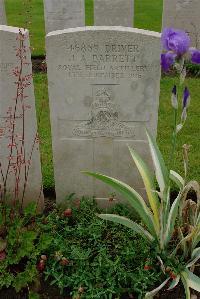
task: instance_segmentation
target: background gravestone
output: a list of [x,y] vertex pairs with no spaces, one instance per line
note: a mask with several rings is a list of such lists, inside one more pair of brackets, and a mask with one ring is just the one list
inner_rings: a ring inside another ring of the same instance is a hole
[[192,40],[192,45],[196,47],[200,48],[200,0],[164,0],[163,13],[163,28],[167,27],[171,27],[186,30],[184,31],[188,32]]
[[83,0],[44,0],[44,7],[45,19],[46,33],[57,30],[82,26],[85,26],[85,1]]
[[[20,63],[19,59],[16,55],[19,51],[20,48],[19,43],[19,28],[0,25],[0,163],[2,167],[2,171],[5,177],[8,169],[7,189],[9,198],[14,196],[16,181],[15,171],[19,168],[20,163],[22,163],[21,174],[19,177],[19,198],[21,198],[23,192],[25,180],[25,166],[24,162],[26,162],[27,186],[25,190],[24,202],[31,201],[38,201],[41,208],[43,204],[42,181],[39,147],[38,141],[37,130],[34,91],[32,77],[32,69],[30,48],[28,31],[21,29],[26,38],[25,39],[24,44],[26,48],[26,62],[23,66],[22,76],[27,78],[26,79],[23,84],[28,84],[24,90],[25,100],[21,102],[21,89],[17,89],[18,76],[14,76],[20,69]],[[25,157],[21,141],[24,133]],[[0,186],[3,187],[3,178],[0,173]],[[22,114],[25,110],[25,125],[23,125],[23,119]],[[11,145],[13,150],[11,159],[9,159]],[[8,137],[13,135],[15,138],[11,144],[11,138]],[[18,94],[18,103],[16,106],[16,100]],[[16,117],[15,121],[13,116],[15,111]],[[15,123],[15,128],[13,132],[13,125]],[[10,166],[9,166],[9,160],[11,161]]]
[[0,24],[5,25],[6,23],[6,15],[4,3],[4,0],[0,0]]
[[49,90],[54,162],[54,166],[57,200],[62,202],[68,193],[75,192],[77,196],[94,195],[98,198],[108,198],[111,190],[99,182],[80,173],[81,170],[97,171],[120,179],[134,186],[140,191],[143,187],[142,183],[131,159],[128,151],[127,144],[133,147],[151,164],[149,151],[144,128],[147,127],[156,136],[160,80],[160,34],[158,33],[124,27],[98,27],[89,27],[65,30],[48,34],[46,40]]
[[134,0],[94,0],[94,25],[101,26],[122,26],[133,27],[134,7]]

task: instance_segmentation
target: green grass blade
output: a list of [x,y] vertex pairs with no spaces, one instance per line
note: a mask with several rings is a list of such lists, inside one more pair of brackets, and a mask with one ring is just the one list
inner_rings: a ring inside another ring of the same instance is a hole
[[131,229],[142,236],[143,238],[149,242],[153,242],[154,241],[154,237],[140,225],[125,217],[113,214],[99,214],[98,217],[100,217],[102,219],[111,221],[118,224],[121,224]]
[[129,150],[134,161],[143,180],[143,181],[148,198],[150,206],[152,210],[155,224],[156,225],[157,233],[159,233],[160,226],[159,219],[159,207],[160,205],[157,194],[156,195],[154,183],[153,176],[148,168],[148,167],[141,157],[132,149],[129,146]]
[[150,233],[155,237],[157,236],[156,231],[154,225],[153,216],[150,210],[147,206],[143,198],[132,188],[128,185],[118,180],[98,173],[88,172],[85,171],[84,173],[97,179],[98,179],[107,184],[123,195],[134,209],[140,216],[143,222],[147,227]]
[[155,169],[156,178],[160,188],[161,193],[163,193],[168,183],[169,174],[165,164],[164,160],[160,151],[156,143],[156,142],[149,132],[146,129],[146,132],[148,139],[150,149]]

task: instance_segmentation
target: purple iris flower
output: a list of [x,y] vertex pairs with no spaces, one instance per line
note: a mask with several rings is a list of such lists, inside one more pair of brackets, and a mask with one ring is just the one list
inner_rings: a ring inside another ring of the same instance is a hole
[[161,56],[161,63],[162,69],[166,72],[168,72],[170,68],[174,63],[175,62],[176,54],[171,52],[166,52],[168,53],[162,53]]
[[189,35],[184,31],[176,29],[170,28],[165,28],[162,33],[161,39],[162,43],[164,49],[168,51],[172,51],[176,53],[179,57],[180,56],[186,53],[189,49],[191,41]]
[[189,51],[191,55],[191,62],[195,64],[200,64],[200,50],[198,50],[195,48],[190,48]]
[[177,88],[175,84],[172,90],[172,94],[171,99],[172,106],[174,109],[178,109],[178,105],[177,92]]
[[190,93],[188,88],[186,87],[185,87],[183,95],[183,109],[188,107],[190,102]]

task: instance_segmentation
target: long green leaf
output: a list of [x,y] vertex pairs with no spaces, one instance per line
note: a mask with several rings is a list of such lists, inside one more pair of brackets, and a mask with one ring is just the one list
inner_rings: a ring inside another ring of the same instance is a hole
[[129,150],[134,161],[143,180],[143,181],[148,198],[150,206],[153,212],[154,219],[156,228],[157,229],[157,233],[159,233],[160,226],[159,219],[159,205],[160,205],[157,194],[156,195],[154,183],[153,176],[148,168],[148,167],[139,154],[137,154],[134,150],[129,147]]
[[199,292],[200,292],[200,277],[199,277],[191,272],[192,271],[186,270],[188,276],[186,277],[188,277],[187,282],[188,280],[188,286],[193,289]]
[[150,292],[146,293],[145,297],[146,299],[150,299],[154,297],[167,283],[170,279],[170,277],[166,279],[161,285]]
[[192,253],[191,257],[194,258],[200,255],[200,247],[196,248],[195,248]]
[[174,279],[172,281],[168,289],[169,290],[171,290],[177,286],[180,280],[180,275],[176,275],[178,276]]
[[181,189],[185,188],[184,187],[184,183],[185,185],[184,179],[176,172],[172,170],[170,170],[170,179]]
[[168,219],[167,226],[164,238],[165,245],[167,245],[170,240],[173,233],[174,229],[175,222],[178,214],[178,210],[181,197],[181,192],[180,192],[177,197],[175,201],[173,203],[171,207],[170,212],[168,216]]
[[110,177],[98,173],[88,172],[84,171],[83,173],[84,173],[102,181],[112,187],[117,191],[121,193],[128,201],[130,204],[140,216],[143,222],[147,227],[151,235],[155,237],[157,236],[156,231],[154,225],[153,218],[152,214],[150,210],[147,206],[143,198],[132,188],[128,185],[120,181]]
[[131,229],[142,236],[143,238],[149,242],[153,242],[154,241],[154,237],[140,225],[139,225],[131,220],[125,217],[113,214],[99,214],[98,217],[100,217],[102,219],[111,221],[115,223],[121,224]]
[[186,268],[189,268],[193,266],[200,258],[200,247],[196,248],[195,250],[193,250],[191,258],[192,258],[190,262],[187,264]]
[[200,232],[197,233],[199,234],[196,234],[193,238],[192,244],[192,248],[195,249],[195,248],[198,244],[200,241]]
[[156,142],[149,132],[146,129],[146,133],[147,135],[150,148],[151,154],[153,161],[155,169],[156,178],[160,188],[161,193],[163,193],[168,184],[168,182],[169,174],[165,164],[164,160],[160,151],[156,143]]
[[184,272],[181,272],[181,278],[185,291],[186,299],[190,299],[190,292],[188,280],[188,275],[186,271],[182,271]]

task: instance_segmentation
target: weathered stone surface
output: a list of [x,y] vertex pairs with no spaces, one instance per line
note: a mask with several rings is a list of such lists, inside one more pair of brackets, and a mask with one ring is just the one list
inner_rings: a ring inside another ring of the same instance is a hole
[[164,0],[163,13],[163,28],[168,27],[172,27],[185,30],[185,31],[189,33],[192,40],[192,45],[196,47],[200,48],[200,1],[198,0]]
[[133,147],[151,164],[149,152],[144,129],[146,125],[152,133],[156,136],[160,80],[160,34],[152,32],[124,27],[99,27],[101,26],[70,29],[51,33],[47,35],[46,45],[52,130],[54,162],[54,166],[57,200],[62,201],[67,194],[74,192],[79,196],[86,195],[94,195],[99,198],[107,198],[112,191],[100,182],[81,174],[81,170],[97,171],[115,177],[135,186],[140,192],[143,188],[141,180],[128,152],[127,144]]
[[6,14],[5,9],[4,0],[0,0],[0,24],[5,25],[6,23]]
[[98,26],[122,26],[133,27],[134,9],[134,0],[94,0],[94,24]]
[[44,0],[44,7],[45,19],[46,33],[57,30],[61,30],[64,29],[77,27],[81,26],[85,26],[85,1],[83,0]]
[[[22,39],[19,39],[19,28],[11,27],[0,25],[0,171],[0,186],[3,188],[7,174],[7,190],[6,194],[9,198],[13,199],[17,197],[20,201],[24,197],[24,203],[31,201],[38,201],[40,208],[43,204],[42,180],[39,148],[37,130],[35,104],[34,90],[32,78],[32,67],[28,31],[20,30],[25,37],[23,42],[26,52],[21,55],[26,56],[26,60],[23,65],[21,76],[19,77],[21,66],[19,57]],[[24,93],[22,98],[22,94],[19,82],[23,82]]]

